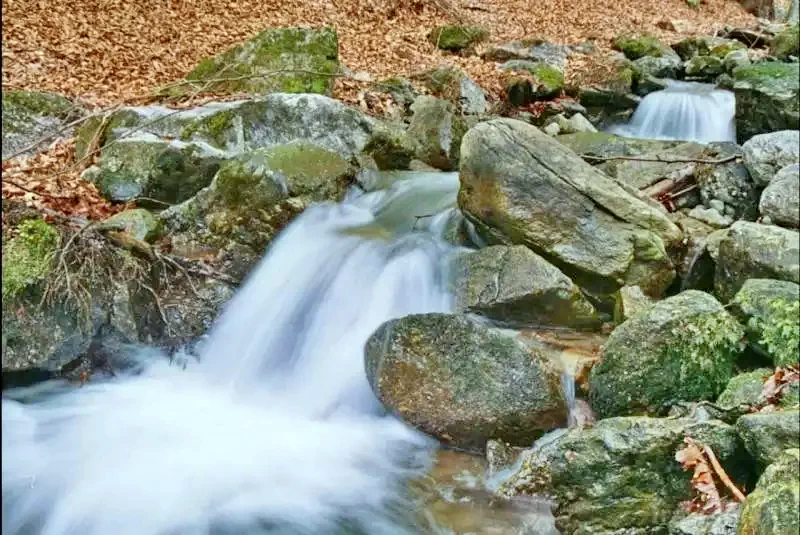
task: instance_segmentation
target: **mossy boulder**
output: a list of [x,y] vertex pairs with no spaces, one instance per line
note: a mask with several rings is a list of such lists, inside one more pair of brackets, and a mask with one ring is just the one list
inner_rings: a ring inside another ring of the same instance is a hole
[[668,528],[668,535],[735,535],[741,511],[739,504],[733,503],[726,503],[723,511],[708,514],[704,512],[687,512],[684,507],[679,507],[670,521]]
[[720,59],[724,59],[729,52],[746,48],[744,44],[734,39],[728,39],[720,37],[706,36],[697,36],[684,39],[672,45],[672,48],[682,60],[687,61],[698,56],[714,56]]
[[271,239],[311,202],[341,199],[352,180],[353,171],[350,165],[335,153],[307,143],[293,143],[245,153],[225,162],[209,186],[187,201],[162,212],[161,217],[165,224],[172,249],[185,256],[192,256],[201,251],[213,257],[223,271],[235,278],[241,279],[260,258]]
[[765,279],[747,279],[735,297],[732,310],[746,325],[749,342],[758,347],[771,357],[775,366],[785,366],[797,363],[800,355],[800,312],[797,305],[800,298],[800,286],[793,282]]
[[484,114],[487,110],[487,102],[485,93],[470,77],[459,68],[451,66],[440,66],[435,68],[416,73],[411,78],[425,86],[433,96],[452,102],[463,114]]
[[664,248],[680,239],[680,230],[659,210],[631,194],[562,145],[534,127],[520,121],[500,119],[481,123],[471,129],[463,139],[458,203],[467,218],[475,224],[477,230],[489,243],[525,245],[554,265],[582,287],[601,293],[612,293],[625,284],[638,285],[650,295],[659,295],[674,279],[674,270]]
[[675,79],[683,76],[684,68],[680,58],[673,54],[669,55],[657,57],[651,56],[644,56],[634,61],[632,65],[640,78],[648,76],[656,78],[668,78]]
[[415,146],[409,138],[403,125],[387,123],[375,129],[365,147],[363,152],[373,159],[379,170],[407,170],[415,155]]
[[800,450],[793,446],[774,457],[772,462],[759,479],[754,491],[748,495],[741,513],[737,535],[794,535],[800,531],[800,518],[797,513],[800,508]]
[[623,323],[624,321],[644,312],[653,305],[653,300],[644,293],[639,286],[623,286],[618,292],[614,294],[614,312],[613,316],[616,323]]
[[119,140],[103,149],[96,165],[86,170],[83,177],[97,185],[101,193],[110,201],[125,202],[144,197],[169,204],[175,204],[186,200],[208,185],[227,154],[202,144],[185,143],[177,140],[167,141],[153,135],[144,135]]
[[18,226],[16,236],[3,243],[2,296],[4,301],[15,298],[28,287],[35,284],[49,273],[60,244],[60,235],[56,229],[40,218],[25,220]]
[[791,410],[780,410],[772,412],[747,414],[740,417],[736,423],[737,432],[741,436],[748,451],[761,467],[769,465],[778,457],[783,450],[797,446],[800,439],[800,410],[795,409]]
[[694,80],[710,82],[714,80],[720,75],[724,73],[725,69],[723,59],[717,57],[712,55],[707,56],[698,56],[694,57],[687,62],[685,68],[686,77]]
[[[13,154],[28,147],[33,143],[48,135],[55,135],[70,121],[80,118],[86,112],[66,98],[58,94],[33,91],[2,91],[2,159],[5,160]],[[50,144],[52,140],[25,153],[27,155],[37,152]],[[71,136],[70,130],[58,134],[63,137]]]
[[796,229],[800,227],[800,204],[796,201],[800,196],[800,164],[795,163],[783,167],[774,177],[763,191],[759,203],[759,210],[763,217],[768,218],[773,224]]
[[160,236],[161,228],[161,223],[157,216],[148,210],[140,208],[136,208],[123,211],[108,218],[96,224],[95,229],[103,231],[109,230],[123,232],[128,234],[137,240],[147,242],[153,242]]
[[418,159],[435,168],[447,171],[457,169],[459,160],[461,140],[467,129],[464,119],[460,116],[452,103],[432,97],[421,96],[411,106],[412,116],[407,133],[410,141],[415,148],[415,154]]
[[453,51],[459,51],[470,47],[487,40],[489,36],[489,32],[485,28],[477,26],[461,25],[445,25],[434,28],[428,35],[428,40],[438,48],[442,50]]
[[461,254],[455,259],[454,278],[456,300],[460,309],[480,314],[497,321],[525,325],[553,325],[589,328],[600,327],[597,312],[574,283],[559,270],[524,246],[492,246],[470,253]]
[[672,52],[655,37],[647,34],[639,35],[622,35],[616,38],[614,42],[614,48],[622,52],[626,58],[633,61],[646,56],[661,57]]
[[716,400],[716,404],[725,408],[737,407],[741,405],[755,405],[759,402],[764,383],[768,377],[772,375],[774,369],[768,368],[760,368],[750,372],[738,374],[731,379],[725,389]]
[[384,323],[368,340],[365,350],[367,378],[379,400],[391,411],[408,423],[446,443],[462,449],[483,451],[489,438],[501,439],[513,445],[527,445],[544,432],[565,425],[568,410],[560,385],[560,369],[540,352],[527,348],[510,336],[474,322],[465,316],[442,314],[424,314],[409,316]]
[[590,112],[598,110],[598,113],[612,111],[621,111],[634,110],[642,99],[633,93],[640,78],[639,72],[628,61],[621,61],[614,64],[609,72],[601,79],[588,84],[582,84],[578,91],[578,99],[581,105],[585,106]]
[[800,57],[800,26],[794,24],[789,26],[775,36],[772,49],[772,54],[782,60],[788,60],[790,56]]
[[506,81],[506,96],[508,101],[516,106],[522,106],[537,100],[546,100],[555,98],[561,93],[564,87],[564,73],[559,69],[546,63],[523,60],[510,60],[499,67],[504,71],[518,73]]
[[724,303],[730,301],[748,279],[772,279],[800,283],[800,237],[797,232],[779,227],[742,221],[738,221],[732,225],[719,244],[719,253],[716,263],[714,282],[715,293]]
[[733,375],[734,361],[742,349],[741,340],[745,330],[711,295],[693,290],[689,290],[655,304],[642,313],[626,321],[614,330],[602,349],[601,362],[592,369],[590,380],[590,404],[600,418],[632,414],[657,414],[676,401],[714,400],[721,393]]
[[736,98],[736,123],[738,139],[743,142],[756,135],[786,129],[800,129],[800,63],[767,62],[741,67],[734,70],[733,75],[734,81],[733,88]]
[[520,469],[501,485],[500,492],[504,496],[549,495],[555,500],[556,525],[563,534],[596,533],[665,533],[673,513],[681,502],[692,498],[691,472],[683,471],[674,458],[676,450],[682,446],[684,437],[689,436],[712,449],[735,482],[742,484],[749,475],[749,460],[733,427],[716,420],[701,422],[688,418],[662,419],[643,417],[621,417],[600,420],[594,427],[564,431],[541,440],[523,454]]
[[317,29],[305,28],[274,28],[265,30],[246,42],[241,43],[214,57],[204,59],[187,75],[185,84],[168,86],[164,91],[171,95],[189,94],[200,89],[217,93],[330,93],[335,75],[339,72],[338,51],[338,38],[335,30],[329,26]]

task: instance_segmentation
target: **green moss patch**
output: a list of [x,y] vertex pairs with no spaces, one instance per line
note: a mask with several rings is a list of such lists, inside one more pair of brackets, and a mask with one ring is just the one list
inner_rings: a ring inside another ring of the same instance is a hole
[[15,298],[27,287],[46,277],[51,268],[53,258],[60,244],[60,236],[56,229],[45,222],[40,218],[26,220],[20,223],[17,229],[17,235],[4,244],[2,258],[2,296],[4,300]]
[[440,49],[445,50],[456,51],[464,49],[470,46],[487,40],[489,36],[489,32],[484,28],[477,26],[453,25],[444,25],[436,28],[429,33],[428,40]]

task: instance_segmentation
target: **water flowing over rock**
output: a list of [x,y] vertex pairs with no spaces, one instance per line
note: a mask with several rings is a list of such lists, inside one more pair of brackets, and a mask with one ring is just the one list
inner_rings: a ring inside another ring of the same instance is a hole
[[612,133],[650,139],[678,139],[705,143],[717,141],[736,141],[736,132],[734,124],[735,100],[732,92],[716,89],[711,85],[683,82],[672,82],[666,89],[648,94],[639,106],[628,124],[612,129]]
[[527,348],[506,334],[494,331],[463,316],[430,314],[411,316],[385,323],[370,337],[365,349],[367,376],[377,397],[403,420],[453,446],[481,452],[490,438],[498,438],[515,445],[527,445],[544,432],[565,425],[567,416],[567,407],[560,385],[560,370],[542,354]]
[[736,96],[736,131],[740,143],[756,135],[782,130],[800,128],[800,63],[789,63],[771,62],[742,67],[735,69],[733,90]]
[[798,232],[774,226],[740,221],[733,224],[720,242],[714,281],[716,295],[725,303],[733,298],[747,279],[759,278],[783,280],[800,284],[800,236]]
[[455,292],[457,305],[464,310],[477,313],[498,321],[527,325],[558,325],[580,327],[599,327],[597,312],[582,294],[580,290],[566,275],[524,246],[493,246],[460,255],[455,262]]
[[797,512],[800,507],[800,452],[795,446],[780,453],[760,477],[754,491],[749,495],[742,509],[737,535],[794,535],[800,528]]
[[749,461],[733,427],[716,420],[701,422],[688,418],[662,419],[643,417],[621,417],[602,420],[590,429],[575,429],[546,436],[524,453],[519,470],[501,485],[501,493],[512,496],[544,494],[554,496],[557,503],[556,524],[562,534],[595,533],[663,533],[680,502],[691,498],[690,473],[682,472],[674,459],[675,452],[682,444],[684,436],[692,436],[697,441],[710,446],[733,479],[740,484],[747,480]]
[[638,284],[650,294],[659,295],[674,279],[673,267],[664,248],[680,239],[680,231],[662,212],[632,195],[563,146],[535,128],[519,121],[502,119],[485,122],[474,127],[465,135],[462,145],[459,204],[466,216],[475,223],[477,230],[491,242],[525,245],[555,265],[582,286],[610,293],[625,284]]
[[602,350],[602,361],[592,369],[590,380],[590,405],[600,417],[606,417],[642,413],[657,414],[670,404],[679,401],[713,400],[722,392],[733,374],[733,363],[742,348],[740,344],[744,328],[710,295],[699,291],[689,290],[659,302],[625,322],[613,331]]
[[800,225],[800,207],[797,200],[800,195],[800,164],[795,163],[782,168],[775,176],[767,187],[763,190],[759,204],[759,210],[763,216],[768,218],[775,224],[789,228],[797,229]]
[[781,169],[787,165],[800,163],[800,131],[794,130],[784,130],[765,134],[757,135],[748,140],[742,147],[745,164],[756,183],[762,187],[767,186]]

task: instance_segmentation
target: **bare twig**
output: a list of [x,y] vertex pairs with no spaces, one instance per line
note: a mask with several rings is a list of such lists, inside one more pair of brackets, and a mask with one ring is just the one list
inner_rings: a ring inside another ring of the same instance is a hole
[[715,455],[709,446],[705,445],[703,447],[703,451],[710,461],[718,477],[725,485],[739,502],[745,502],[745,496],[732,481],[723,468]]
[[717,164],[721,164],[733,161],[740,156],[734,155],[723,158],[715,160],[707,159],[695,159],[691,158],[681,159],[665,159],[657,156],[653,157],[621,156],[602,157],[586,154],[579,154],[583,159],[599,161],[625,160],[632,161],[656,162],[665,163],[694,163]]

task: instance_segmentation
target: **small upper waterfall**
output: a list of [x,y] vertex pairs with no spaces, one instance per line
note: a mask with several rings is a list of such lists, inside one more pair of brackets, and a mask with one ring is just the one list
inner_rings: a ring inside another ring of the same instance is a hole
[[612,127],[611,132],[622,136],[653,139],[670,139],[692,141],[703,143],[718,142],[736,142],[736,133],[734,120],[735,110],[735,96],[731,91],[716,89],[714,85],[689,82],[671,82],[665,89],[648,94],[639,105],[629,123]]
[[4,396],[2,407],[3,532],[12,535],[113,535],[256,534],[289,535],[421,533],[405,500],[404,480],[426,468],[431,441],[384,412],[370,390],[363,368],[363,344],[383,321],[413,313],[450,311],[446,261],[453,247],[439,236],[453,216],[458,183],[457,173],[415,174],[380,192],[351,194],[344,203],[312,206],[282,233],[222,315],[202,349],[199,361],[183,370],[158,359],[138,374],[72,389]]

